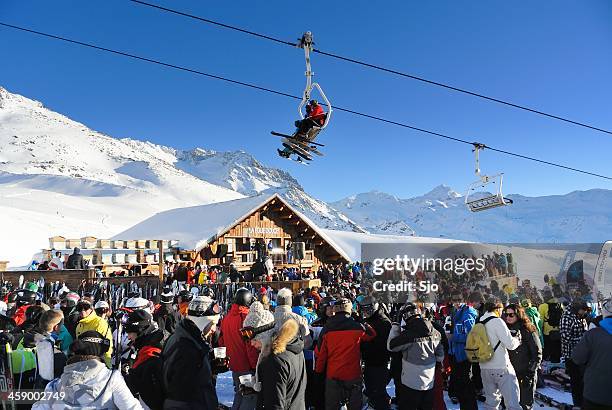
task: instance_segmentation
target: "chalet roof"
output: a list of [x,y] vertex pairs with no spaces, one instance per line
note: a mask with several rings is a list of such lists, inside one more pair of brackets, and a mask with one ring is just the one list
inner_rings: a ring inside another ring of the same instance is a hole
[[402,243],[451,242],[451,240],[436,238],[383,235],[332,230],[320,228],[308,218],[296,210],[275,192],[274,194],[265,194],[222,202],[198,206],[179,208],[161,212],[141,222],[111,239],[130,238],[149,238],[164,239],[169,238],[178,239],[180,248],[191,249],[198,251],[228,231],[250,215],[274,199],[281,202],[302,220],[347,261],[358,261],[361,257],[361,243]]
[[117,235],[113,239],[136,237],[155,238],[159,239],[170,238],[177,239],[181,248],[199,250],[209,244],[260,208],[274,199],[279,200],[336,250],[343,258],[350,260],[348,254],[341,248],[335,245],[328,235],[313,222],[295,209],[281,198],[278,194],[260,195],[244,198],[205,205],[174,209],[158,213]]

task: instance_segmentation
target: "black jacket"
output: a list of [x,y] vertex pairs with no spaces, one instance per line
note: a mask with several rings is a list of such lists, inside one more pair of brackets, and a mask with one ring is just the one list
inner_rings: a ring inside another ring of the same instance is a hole
[[387,341],[391,327],[391,321],[380,308],[369,318],[365,321],[376,331],[376,337],[371,341],[361,343],[361,348],[362,358],[366,366],[368,365],[375,366],[387,366],[390,359],[390,353],[387,349]]
[[519,347],[514,350],[508,350],[509,357],[516,373],[517,377],[533,376],[540,364],[542,359],[542,350],[539,337],[537,332],[530,332],[521,324],[517,322],[509,328],[511,332],[515,332],[520,331],[522,342]]
[[133,395],[136,397],[140,396],[143,402],[152,410],[161,410],[163,403],[164,394],[163,389],[162,373],[161,350],[165,341],[164,330],[158,329],[135,340],[134,346],[137,351],[136,361],[130,369],[129,373],[125,378],[126,383]]
[[166,331],[167,333],[172,334],[174,333],[177,325],[181,318],[180,313],[173,309],[172,305],[168,304],[162,304],[154,311],[153,317],[157,324],[159,328]]
[[305,395],[307,375],[303,352],[304,344],[300,338],[296,338],[296,332],[288,333],[282,328],[275,340],[274,349],[268,356],[261,359],[257,369],[258,380],[263,384],[258,399],[258,408],[262,409],[287,410],[303,410],[305,406]]
[[216,410],[219,406],[215,388],[212,382],[212,374],[209,359],[209,355],[211,348],[209,344],[201,338],[199,330],[192,321],[184,319],[176,327],[175,333],[168,339],[162,353],[163,363],[162,373],[165,387],[165,396],[164,409]]
[[75,250],[74,253],[69,256],[65,266],[66,269],[84,269],[86,268],[85,263],[83,257],[79,252],[78,250]]

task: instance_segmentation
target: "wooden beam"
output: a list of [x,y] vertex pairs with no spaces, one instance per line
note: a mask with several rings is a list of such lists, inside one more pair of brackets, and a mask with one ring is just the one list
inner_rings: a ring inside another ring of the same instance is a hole
[[290,214],[286,215],[281,215],[280,218],[283,219],[290,219],[294,217],[294,215],[293,214]]

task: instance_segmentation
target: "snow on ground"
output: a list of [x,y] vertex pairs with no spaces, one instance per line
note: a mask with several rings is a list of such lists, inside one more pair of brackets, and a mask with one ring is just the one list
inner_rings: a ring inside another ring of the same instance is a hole
[[[231,372],[227,372],[218,375],[216,389],[219,402],[227,406],[231,407],[234,395]],[[557,390],[551,388],[540,389],[540,391],[549,396],[566,403],[571,403],[571,394],[557,391]],[[460,410],[459,404],[453,404],[445,390],[444,394],[445,402],[448,410]],[[387,387],[387,392],[392,398],[396,391],[392,380]],[[542,403],[538,403],[537,408],[543,410],[555,410],[555,408],[547,406]],[[482,403],[479,403],[479,408],[483,408]],[[567,400],[569,394],[569,402]]]

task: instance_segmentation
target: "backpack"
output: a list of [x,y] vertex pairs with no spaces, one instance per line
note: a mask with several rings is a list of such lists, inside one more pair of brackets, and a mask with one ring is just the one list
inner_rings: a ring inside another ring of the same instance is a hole
[[560,323],[561,317],[563,313],[563,310],[560,303],[549,303],[548,306],[548,319],[546,320],[551,327],[558,327]]
[[469,361],[473,363],[481,363],[489,361],[493,356],[494,353],[501,343],[499,340],[494,349],[491,345],[486,331],[485,324],[492,319],[497,318],[493,316],[481,321],[477,321],[468,334],[465,347],[465,352]]

